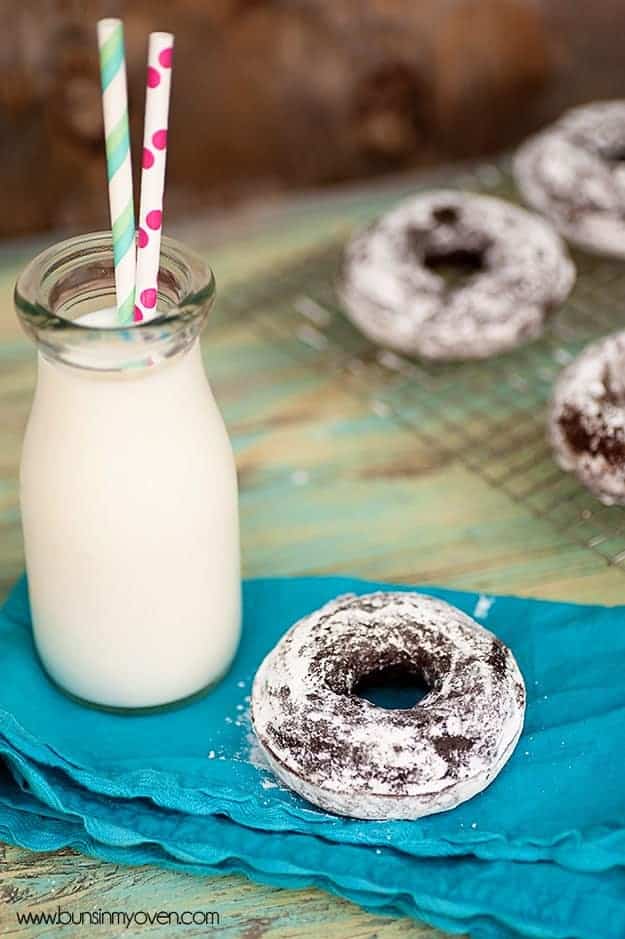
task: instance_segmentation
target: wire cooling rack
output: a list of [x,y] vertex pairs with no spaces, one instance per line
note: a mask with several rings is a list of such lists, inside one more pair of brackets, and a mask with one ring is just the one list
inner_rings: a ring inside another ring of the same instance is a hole
[[[538,517],[545,519],[572,541],[585,546],[625,572],[625,508],[601,506],[570,474],[563,473],[554,462],[545,434],[546,410],[555,376],[590,341],[625,326],[625,264],[572,251],[578,278],[569,300],[550,320],[542,338],[510,352],[485,361],[441,365],[406,359],[369,342],[343,316],[333,287],[343,245],[335,242],[280,271],[230,292],[222,299],[222,308],[229,316],[247,315],[262,333],[288,342],[290,353],[313,362],[320,370],[337,374],[355,391],[367,397],[378,414],[394,419],[426,441],[430,450],[455,458]],[[445,186],[483,192],[518,201],[507,165],[482,165],[443,180]]]

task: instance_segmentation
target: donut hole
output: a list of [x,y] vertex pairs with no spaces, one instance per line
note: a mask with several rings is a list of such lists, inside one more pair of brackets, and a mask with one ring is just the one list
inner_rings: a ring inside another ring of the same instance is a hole
[[477,274],[485,270],[486,248],[440,248],[432,246],[427,248],[424,255],[423,262],[425,267],[443,279],[447,288],[452,289],[462,286]]
[[410,709],[414,707],[427,695],[431,688],[424,676],[418,669],[402,664],[397,665],[390,665],[368,672],[360,677],[352,690],[352,694],[378,707],[389,710]]
[[600,148],[600,154],[606,162],[613,163],[621,163],[625,162],[625,142],[619,142],[618,144],[614,144],[610,146]]
[[440,206],[432,211],[432,217],[437,223],[449,225],[453,225],[457,223],[459,219],[459,212],[457,208],[453,206]]

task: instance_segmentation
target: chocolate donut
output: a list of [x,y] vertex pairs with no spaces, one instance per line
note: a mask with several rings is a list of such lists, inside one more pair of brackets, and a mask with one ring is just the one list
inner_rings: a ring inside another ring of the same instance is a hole
[[555,385],[549,419],[549,433],[558,464],[565,470],[575,472],[581,482],[605,504],[625,503],[625,332],[606,337],[587,347],[578,358],[563,370]]
[[[442,601],[418,593],[382,592],[362,596],[344,595],[297,622],[267,656],[257,672],[252,691],[252,721],[260,745],[277,776],[307,800],[328,811],[362,819],[416,818],[452,808],[486,788],[510,757],[522,730],[525,705],[525,685],[511,651],[497,638],[459,610]],[[412,708],[384,709],[357,695],[363,679],[390,672],[411,674],[427,684],[427,695]]]
[[518,151],[514,165],[517,184],[526,202],[550,219],[558,230],[572,242],[594,252],[625,258],[625,101],[610,101],[576,108],[566,113],[554,124],[528,140]]
[[566,297],[574,281],[575,271],[557,234],[544,221],[521,208],[498,199],[454,191],[430,191],[407,200],[352,239],[345,249],[338,290],[349,319],[371,340],[401,353],[439,360],[479,359],[502,352],[540,334],[546,314]]

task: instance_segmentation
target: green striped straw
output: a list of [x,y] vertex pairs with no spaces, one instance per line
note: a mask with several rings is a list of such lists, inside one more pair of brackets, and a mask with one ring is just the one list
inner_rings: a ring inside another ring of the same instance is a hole
[[97,29],[99,50],[107,165],[109,200],[112,231],[118,320],[124,326],[133,320],[136,262],[134,209],[128,114],[126,73],[123,24],[119,19],[103,19],[98,22]]

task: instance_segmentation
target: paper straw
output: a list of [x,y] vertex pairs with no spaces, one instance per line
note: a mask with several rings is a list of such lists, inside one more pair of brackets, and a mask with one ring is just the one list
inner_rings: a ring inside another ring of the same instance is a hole
[[117,311],[119,323],[126,324],[131,322],[134,302],[136,256],[133,193],[128,116],[126,72],[123,25],[119,19],[103,19],[98,22],[97,31],[99,48],[110,211],[113,242]]
[[134,319],[138,322],[156,315],[158,296],[158,278],[163,211],[163,200],[167,147],[167,131],[174,38],[172,34],[158,32],[150,34],[149,41],[140,202],[139,225],[137,236],[137,263]]

